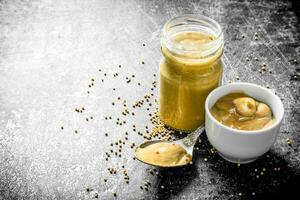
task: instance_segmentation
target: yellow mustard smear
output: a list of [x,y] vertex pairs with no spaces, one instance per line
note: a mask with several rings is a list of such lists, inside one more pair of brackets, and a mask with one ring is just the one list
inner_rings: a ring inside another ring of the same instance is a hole
[[[200,53],[206,51],[208,47],[203,46],[216,38],[214,36],[203,32],[197,32],[189,31],[187,32],[181,32],[174,35],[172,40],[181,45],[182,49],[180,56],[162,45],[162,51],[164,58],[160,64],[160,86],[159,109],[159,113],[161,118],[165,124],[174,129],[185,131],[193,131],[204,122],[204,118],[205,114],[204,105],[207,95],[220,84],[222,72],[222,63],[220,58],[224,49],[222,47],[214,54],[204,57],[199,56],[199,54],[195,54],[194,52]],[[185,52],[185,47],[189,49],[189,50]]]
[[151,144],[145,147],[138,147],[135,152],[135,156],[140,160],[146,163],[158,166],[165,167],[171,167],[180,166],[188,164],[192,160],[192,156],[189,154],[187,152],[184,148],[177,144],[166,142],[156,142],[158,143]]
[[210,111],[214,118],[223,124],[232,128],[243,130],[257,130],[265,128],[270,126],[275,123],[275,119],[273,116],[271,108],[266,104],[255,99],[241,92],[236,93],[231,93],[224,96],[217,100],[217,101],[214,105],[210,110]]

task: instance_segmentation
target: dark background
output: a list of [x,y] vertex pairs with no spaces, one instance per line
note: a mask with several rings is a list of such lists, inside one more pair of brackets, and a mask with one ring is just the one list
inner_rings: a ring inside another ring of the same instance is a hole
[[[198,1],[100,0],[81,1],[77,0],[54,1],[38,0],[1,0],[0,5],[0,199],[183,199],[289,199],[296,198],[299,185],[300,102],[299,77],[300,69],[299,62],[300,44],[299,1],[247,1],[225,0]],[[162,27],[167,20],[178,15],[190,13],[201,14],[211,17],[219,22],[223,28],[225,40],[223,84],[239,81],[256,83],[271,89],[282,99],[285,109],[285,115],[280,133],[276,142],[269,152],[253,163],[239,166],[225,161],[212,151],[204,133],[194,155],[193,165],[173,170],[154,169],[133,159],[132,143],[138,144],[144,141],[143,134],[152,127],[149,114],[153,114],[157,107],[155,100],[158,96],[158,89],[151,83],[158,80],[158,66],[161,58],[160,41]],[[131,107],[135,102],[144,98],[144,94],[153,94],[148,102],[137,108]],[[152,183],[148,191],[139,189],[147,179]],[[117,174],[109,174],[108,167],[117,168]],[[128,185],[124,179],[124,168],[130,178]],[[123,115],[124,103],[130,111],[129,115]],[[120,140],[122,144],[122,149],[114,144]],[[264,63],[268,67],[264,72],[261,67]],[[111,155],[106,162],[107,154]]]

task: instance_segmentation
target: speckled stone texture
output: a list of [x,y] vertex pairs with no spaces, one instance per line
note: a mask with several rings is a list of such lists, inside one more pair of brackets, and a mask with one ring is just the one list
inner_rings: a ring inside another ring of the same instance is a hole
[[[284,1],[254,1],[218,0],[204,1],[92,0],[83,1],[79,0],[0,0],[0,199],[119,199],[123,200],[140,199],[179,199],[266,199],[266,197],[284,197],[296,192],[290,188],[299,183],[300,102],[299,77],[300,32],[299,13],[294,2]],[[226,44],[223,59],[225,66],[223,83],[227,84],[231,81],[246,81],[269,87],[284,101],[285,113],[281,133],[270,151],[253,163],[239,166],[228,162],[213,153],[205,135],[201,136],[202,141],[195,152],[193,165],[181,169],[151,171],[155,168],[144,165],[133,159],[133,151],[130,147],[132,143],[139,144],[145,139],[136,132],[146,132],[145,126],[152,127],[149,114],[155,111],[156,105],[154,101],[158,93],[157,88],[151,89],[153,81],[158,81],[158,65],[161,58],[160,45],[160,35],[163,24],[172,17],[187,13],[205,14],[220,22],[224,30]],[[109,146],[120,139],[126,143],[122,146],[121,158],[112,154],[107,162],[105,152],[119,148]],[[148,93],[153,93],[150,99],[152,106],[146,104],[139,108],[132,108],[132,104]],[[151,183],[148,192],[139,188],[148,179]],[[131,115],[122,115],[124,99]],[[125,183],[122,164],[128,172],[129,184]],[[106,168],[113,167],[117,169],[117,173],[112,175]],[[127,124],[117,125],[118,117]],[[85,107],[81,114],[73,109]],[[266,63],[266,72],[261,68],[262,63]],[[135,132],[132,125],[136,125]]]

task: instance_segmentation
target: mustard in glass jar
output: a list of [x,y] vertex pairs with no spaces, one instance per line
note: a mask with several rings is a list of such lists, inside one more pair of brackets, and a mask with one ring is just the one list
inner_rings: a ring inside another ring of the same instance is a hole
[[223,52],[224,42],[222,30],[220,26],[216,21],[204,16],[198,16],[186,15],[171,19],[165,25],[163,29],[163,35],[161,41],[161,48],[163,57],[160,63],[160,82],[159,111],[160,117],[165,124],[170,127],[177,130],[189,132],[194,130],[204,122],[205,111],[204,106],[205,100],[207,96],[212,90],[220,85],[221,81],[223,68],[221,58]]

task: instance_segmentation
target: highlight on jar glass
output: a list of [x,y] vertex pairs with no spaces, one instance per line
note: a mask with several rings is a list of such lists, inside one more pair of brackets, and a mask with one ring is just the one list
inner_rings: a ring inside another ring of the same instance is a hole
[[222,30],[219,24],[212,19],[201,15],[184,15],[170,20],[164,25],[161,43],[161,48],[163,57],[160,63],[160,83],[159,106],[159,113],[162,120],[166,125],[176,130],[188,132],[192,131],[205,122],[205,110],[204,106],[206,98],[210,92],[221,84],[223,68],[221,57],[222,57],[224,46],[224,40]]

